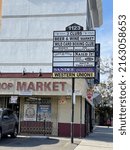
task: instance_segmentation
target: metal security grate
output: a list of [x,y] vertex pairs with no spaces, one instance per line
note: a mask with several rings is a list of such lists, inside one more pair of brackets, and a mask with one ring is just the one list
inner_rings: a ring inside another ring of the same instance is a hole
[[30,134],[37,134],[48,135],[52,135],[52,122],[48,122],[44,121],[45,122],[30,121],[22,121],[20,124],[20,133],[23,134],[21,133]]

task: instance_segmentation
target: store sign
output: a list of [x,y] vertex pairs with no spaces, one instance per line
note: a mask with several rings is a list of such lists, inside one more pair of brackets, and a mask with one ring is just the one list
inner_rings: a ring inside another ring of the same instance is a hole
[[[7,83],[5,82],[1,82],[0,85],[0,90],[3,91],[7,90],[11,90],[15,89],[17,91],[23,92],[23,96],[27,94],[28,96],[27,91],[29,94],[30,95],[33,95],[29,92],[32,91],[65,91],[65,85],[68,83],[64,82],[23,82],[19,81],[15,83],[15,84],[11,82]],[[26,93],[24,94],[24,92]]]
[[88,89],[86,94],[86,98],[91,101],[93,96],[93,90],[92,89]]
[[1,82],[0,85],[0,90],[10,90],[14,85],[14,84],[10,82],[6,83],[7,82]]
[[94,72],[78,72],[72,73],[74,72],[70,73],[53,73],[53,77],[64,78],[64,77],[69,78],[94,78],[95,75]]
[[98,42],[95,47],[96,51],[95,56],[96,54],[96,69],[94,82],[95,84],[99,84],[100,82],[100,45]]
[[13,104],[17,104],[18,96],[11,96],[11,99],[10,97],[9,103]]
[[67,66],[69,70],[76,70],[73,68],[91,68],[95,68],[95,40],[96,42],[95,30],[83,30],[83,27],[74,23],[75,24],[69,25],[71,26],[66,27],[66,31],[54,31],[53,34],[53,70],[52,70],[54,79],[55,78],[69,78],[73,77],[80,78],[87,78],[85,77],[94,78],[95,76],[95,71],[90,72],[88,71],[80,71],[80,69],[78,71],[78,73],[74,71],[70,75],[68,72],[62,70],[60,74],[58,70],[57,72],[57,68],[67,68]]

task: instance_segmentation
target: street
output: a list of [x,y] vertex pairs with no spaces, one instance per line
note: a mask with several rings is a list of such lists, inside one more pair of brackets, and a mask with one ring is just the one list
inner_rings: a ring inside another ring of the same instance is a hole
[[71,142],[70,138],[59,138],[51,137],[53,138],[35,137],[19,136],[18,137],[13,139],[14,138],[6,137],[8,138],[3,138],[0,142],[0,150],[12,150],[10,149],[17,150],[33,150],[31,149],[36,150],[34,149],[39,150],[74,150],[78,145],[81,141],[80,139],[75,139],[73,144],[71,144]]

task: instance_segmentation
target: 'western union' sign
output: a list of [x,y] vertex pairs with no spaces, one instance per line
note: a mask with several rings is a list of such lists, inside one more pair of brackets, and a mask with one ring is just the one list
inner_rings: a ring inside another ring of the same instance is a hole
[[53,77],[56,78],[87,78],[85,77],[90,78],[94,78],[95,77],[95,73],[93,72],[78,72],[72,73],[74,72],[68,73],[63,73],[65,72],[59,73],[57,73],[53,72]]

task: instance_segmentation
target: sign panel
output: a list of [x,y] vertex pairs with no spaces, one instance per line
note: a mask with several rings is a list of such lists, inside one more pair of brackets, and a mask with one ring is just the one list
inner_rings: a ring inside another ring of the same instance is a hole
[[58,73],[54,72],[53,75],[53,77],[60,78],[94,78],[95,77],[95,73],[93,72],[78,72],[64,73]]
[[67,31],[74,30],[72,31],[77,30],[83,30],[83,27],[75,23],[72,24],[66,27],[66,31]]
[[80,68],[78,67],[79,68],[74,67],[76,68],[70,67],[55,67],[54,70],[54,72],[95,72],[95,68]]
[[51,105],[47,104],[49,105],[44,105],[46,104],[42,105],[40,103],[38,106],[38,110],[37,121],[42,121],[46,120],[47,121],[51,121]]
[[24,121],[36,121],[36,113],[37,105],[35,104],[24,104]]
[[95,30],[90,31],[92,30],[85,30],[83,31],[54,31],[53,36],[58,37],[62,37],[67,36],[65,37],[72,36],[95,36]]
[[95,62],[74,62],[74,66],[77,67],[95,67]]
[[[69,25],[71,26],[66,27],[66,31],[54,31],[53,34],[53,77],[58,78],[58,77],[67,78],[73,77],[80,78],[82,77],[87,78],[85,77],[94,78],[95,76],[95,40],[96,42],[95,30],[83,30],[83,27],[74,23],[75,24]],[[83,68],[85,70],[85,68],[94,68],[94,69],[90,71],[86,70],[86,71],[82,71]],[[75,71],[74,67],[75,68],[82,68],[81,70]],[[61,69],[63,71],[60,73]],[[70,71],[70,75],[69,73]]]
[[96,51],[96,69],[94,82],[95,84],[99,84],[100,82],[100,44],[99,43],[95,45],[97,46],[95,47]]
[[53,42],[53,46],[56,47],[65,47],[63,46],[69,47],[67,46],[71,47],[75,47],[73,46],[80,47],[82,46],[83,47],[89,46],[90,47],[95,47],[95,41],[85,41],[87,42],[83,41],[72,41],[74,42],[70,41],[66,41],[64,42]]
[[18,96],[11,96],[11,99],[10,97],[9,103],[13,104],[17,104]]
[[87,99],[91,101],[92,101],[93,94],[93,90],[91,89],[87,89],[86,96]]

